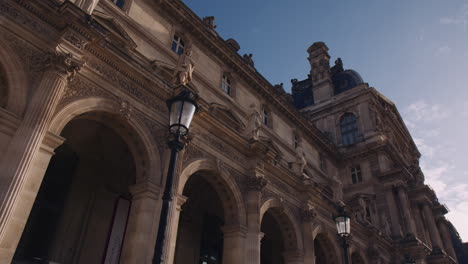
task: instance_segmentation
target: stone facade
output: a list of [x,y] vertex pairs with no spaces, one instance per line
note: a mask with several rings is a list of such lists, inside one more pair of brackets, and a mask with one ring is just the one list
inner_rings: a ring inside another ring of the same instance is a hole
[[343,69],[341,59],[331,68],[326,44],[317,42],[307,49],[311,70],[309,78],[303,81],[293,80],[292,95],[285,92],[282,84],[273,86],[255,70],[253,55],[238,55],[239,45],[234,39],[223,40],[216,32],[214,17],[201,19],[179,0],[47,0],[41,1],[3,0],[0,6],[0,263],[34,263],[39,260],[49,263],[151,263],[155,246],[162,194],[169,157],[167,124],[169,113],[164,102],[176,94],[174,82],[181,81],[198,94],[201,111],[194,119],[185,147],[176,163],[175,196],[171,204],[164,256],[166,263],[280,264],[341,263],[343,257],[333,218],[338,212],[338,204],[344,203],[352,216],[352,232],[349,255],[352,263],[400,263],[408,256],[418,263],[458,263],[451,237],[453,227],[444,216],[447,212],[430,187],[424,184],[424,176],[418,165],[420,155],[394,104],[363,81],[357,72]]

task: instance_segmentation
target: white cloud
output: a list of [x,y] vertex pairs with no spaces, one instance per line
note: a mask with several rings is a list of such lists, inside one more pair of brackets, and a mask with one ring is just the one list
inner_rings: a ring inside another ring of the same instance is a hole
[[439,22],[442,24],[447,25],[462,25],[464,30],[465,31],[466,31],[468,24],[468,4],[465,4],[461,9],[461,11],[459,15],[451,17],[446,17],[440,18]]
[[451,48],[446,45],[445,45],[438,47],[436,50],[435,55],[439,56],[443,56],[447,55],[451,53]]
[[405,122],[413,137],[414,141],[422,155],[420,162],[421,168],[425,176],[425,183],[431,186],[436,193],[441,203],[446,204],[450,211],[447,217],[455,226],[464,240],[468,241],[468,201],[468,184],[466,180],[468,175],[466,164],[456,163],[453,155],[460,155],[460,142],[454,139],[453,130],[445,128],[460,128],[459,120],[460,116],[468,116],[468,101],[459,103],[455,102],[449,105],[435,104],[428,103],[424,100],[418,100],[408,105],[402,112]]

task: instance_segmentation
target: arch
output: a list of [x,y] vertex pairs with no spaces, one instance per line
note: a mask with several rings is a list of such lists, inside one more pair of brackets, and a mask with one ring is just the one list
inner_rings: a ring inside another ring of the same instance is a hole
[[50,126],[49,131],[57,135],[59,135],[63,129],[72,119],[81,118],[90,119],[101,122],[113,129],[121,136],[128,145],[131,152],[134,157],[137,168],[137,182],[147,179],[158,184],[161,178],[161,161],[160,154],[157,150],[157,145],[147,128],[137,117],[133,116],[127,120],[119,113],[120,105],[116,102],[108,99],[97,97],[92,97],[71,102],[61,109],[53,118]]
[[225,224],[235,224],[246,225],[246,214],[243,199],[240,191],[234,179],[225,171],[220,170],[217,162],[210,159],[200,159],[192,162],[185,167],[180,175],[177,187],[177,194],[182,195],[185,186],[189,178],[197,172],[201,172],[200,175],[212,185],[220,198],[223,206],[225,218],[230,221]]
[[0,33],[0,57],[2,58],[0,61],[0,68],[5,74],[6,81],[7,85],[7,97],[5,109],[13,113],[19,117],[21,117],[25,110],[27,98],[27,92],[29,83],[28,81],[29,79],[27,75],[25,70],[24,65],[14,51],[10,48],[8,43]]
[[[342,254],[340,248],[337,243],[335,238],[334,240],[329,231],[320,226],[313,232],[314,238],[314,243],[316,258],[318,254],[318,247],[321,247],[323,251],[321,252],[324,254],[325,260],[327,264],[336,264],[340,263],[341,258]],[[316,264],[321,264],[320,262]]]
[[282,204],[282,202],[275,198],[271,198],[264,202],[260,208],[259,224],[261,227],[262,220],[264,216],[267,211],[271,212],[271,213],[279,225],[283,227],[281,231],[285,240],[285,250],[290,251],[302,251],[303,247],[302,241],[301,239],[302,235],[300,231],[299,225],[296,219],[291,211]]
[[356,250],[351,250],[351,263],[354,264],[367,264],[367,262],[366,260],[358,249],[354,249]]

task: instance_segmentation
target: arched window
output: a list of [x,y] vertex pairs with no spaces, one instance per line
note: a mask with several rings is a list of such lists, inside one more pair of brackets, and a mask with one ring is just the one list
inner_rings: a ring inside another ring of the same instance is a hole
[[223,74],[221,85],[222,90],[226,93],[226,94],[231,95],[231,91],[232,87],[231,85],[231,81],[227,75],[225,74]]
[[351,145],[357,143],[359,132],[357,124],[357,120],[354,114],[348,113],[347,113],[342,116],[340,123],[342,140],[342,144],[345,145]]
[[112,2],[120,8],[122,9],[124,7],[125,1],[123,0],[112,0]]
[[358,166],[351,168],[351,171],[352,183],[355,184],[362,182],[362,175],[360,166],[358,164]]
[[180,55],[184,52],[185,44],[181,37],[177,36],[179,35],[174,35],[172,45],[172,50],[179,55]]

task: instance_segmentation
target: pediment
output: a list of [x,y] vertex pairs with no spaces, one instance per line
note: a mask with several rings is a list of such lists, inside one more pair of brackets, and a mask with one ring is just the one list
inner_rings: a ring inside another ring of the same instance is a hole
[[226,125],[226,126],[231,128],[239,132],[241,132],[245,129],[245,125],[244,124],[236,114],[230,109],[226,106],[219,104],[215,103],[211,103],[209,109],[211,114],[219,121]]
[[128,49],[136,49],[137,45],[122,26],[111,16],[104,13],[100,11],[95,10],[93,13],[92,18],[90,22],[92,26],[94,26],[96,30],[102,34],[106,39],[120,43],[122,46]]

